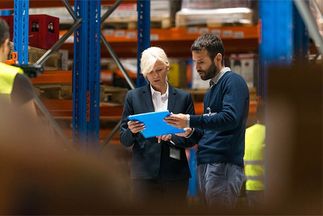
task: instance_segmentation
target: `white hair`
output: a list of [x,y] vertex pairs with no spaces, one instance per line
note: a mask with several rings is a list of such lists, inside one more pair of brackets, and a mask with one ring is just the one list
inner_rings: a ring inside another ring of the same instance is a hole
[[142,52],[141,61],[140,68],[141,66],[141,72],[145,78],[147,75],[147,74],[151,72],[157,60],[161,61],[162,62],[168,67],[169,67],[169,62],[166,54],[163,49],[162,49],[158,47],[152,47],[148,48]]

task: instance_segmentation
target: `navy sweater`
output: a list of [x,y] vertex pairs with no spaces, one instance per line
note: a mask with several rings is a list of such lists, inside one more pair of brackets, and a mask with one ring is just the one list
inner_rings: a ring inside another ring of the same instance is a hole
[[220,79],[206,94],[204,98],[204,115],[190,115],[190,126],[196,129],[190,138],[198,144],[197,159],[198,164],[202,164],[220,162],[230,163],[243,166],[244,146],[246,121],[247,121],[249,105],[249,92],[245,81],[241,76],[233,72],[229,71],[224,74]]

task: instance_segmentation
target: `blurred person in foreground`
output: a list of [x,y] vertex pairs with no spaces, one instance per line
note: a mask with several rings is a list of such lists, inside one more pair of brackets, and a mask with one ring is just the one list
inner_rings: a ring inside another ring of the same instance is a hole
[[[28,113],[20,112],[18,117],[16,111],[11,109],[1,110],[0,115],[0,215],[93,215],[119,214],[121,213],[128,214],[131,207],[129,189],[129,185],[123,168],[119,166],[115,157],[110,154],[100,157],[96,154],[85,153],[75,150],[63,148],[61,145],[52,145],[51,140],[55,138],[45,127],[41,127],[41,122],[36,122],[40,126],[33,125],[32,127],[26,122],[24,116]],[[6,107],[0,100],[0,108]]]
[[34,95],[33,91],[32,86],[28,78],[23,75],[23,71],[19,68],[4,63],[8,58],[10,50],[10,44],[9,39],[10,37],[8,24],[4,20],[0,18],[0,99],[10,101],[10,103],[16,106],[16,107],[23,108],[33,115],[36,115],[36,111],[35,106],[33,100]]
[[244,160],[246,180],[246,194],[249,208],[256,209],[262,209],[265,203],[264,200],[264,192],[265,188],[264,183],[265,171],[264,166],[265,136],[264,113],[264,106],[263,102],[259,101],[258,103],[256,117],[256,122],[251,126],[246,129],[245,140],[245,151]]
[[[144,76],[149,83],[142,87],[129,91],[126,96],[120,129],[120,139],[122,144],[126,147],[132,147],[132,160],[131,175],[133,182],[134,201],[144,204],[158,204],[162,208],[184,206],[186,202],[186,195],[190,176],[190,172],[185,152],[185,148],[193,145],[184,138],[173,135],[165,135],[158,137],[148,138],[144,138],[140,131],[144,130],[145,125],[137,121],[129,121],[127,116],[142,113],[168,110],[174,113],[185,113],[194,114],[194,108],[191,95],[179,89],[172,87],[167,81],[167,74],[170,68],[170,63],[163,49],[156,47],[151,47],[143,51],[141,59],[141,69]],[[160,205],[163,204],[174,204],[175,201],[177,205]]]
[[165,119],[170,124],[179,128],[188,128],[181,136],[187,137],[194,143],[198,143],[197,157],[199,185],[206,202],[209,207],[230,209],[235,208],[240,191],[245,178],[244,175],[243,164],[246,121],[248,116],[249,102],[249,92],[245,81],[241,76],[236,73],[232,72],[230,68],[224,66],[224,47],[221,39],[214,34],[210,33],[205,33],[195,40],[191,48],[193,61],[196,65],[196,69],[202,80],[210,80],[210,88],[206,93],[204,99],[204,115],[180,114],[173,114]]

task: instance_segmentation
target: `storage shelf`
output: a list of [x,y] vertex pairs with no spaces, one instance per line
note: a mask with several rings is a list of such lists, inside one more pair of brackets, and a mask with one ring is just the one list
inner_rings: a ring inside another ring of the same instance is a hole
[[[252,26],[228,26],[212,28],[203,27],[199,27],[160,29],[151,29],[151,45],[155,46],[159,46],[163,48],[169,57],[179,57],[186,58],[191,57],[191,53],[190,48],[194,40],[203,32],[214,32],[220,35],[220,36],[224,42],[226,54],[233,53],[258,52],[259,26],[254,25]],[[111,45],[114,50],[119,57],[130,57],[137,58],[137,30],[104,30],[104,34],[107,40]],[[62,49],[68,49],[71,57],[73,56],[73,37],[72,35],[62,47]],[[107,58],[108,53],[104,46],[101,48],[102,56]],[[63,34],[65,30],[60,33]]]
[[[53,71],[43,71],[45,72],[41,74],[36,77],[31,79],[33,85],[42,85],[61,84],[66,84],[71,85],[72,83],[72,71],[64,71],[57,70]],[[102,79],[102,77],[107,77],[112,76],[112,73],[114,72],[107,70],[102,70],[101,72],[101,79]],[[105,80],[101,80],[102,81],[107,81]]]
[[[64,5],[61,0],[29,0],[29,2],[30,8],[34,8],[55,7],[60,7],[64,6]],[[14,7],[14,0],[1,0],[0,9],[9,9]],[[101,4],[104,5],[110,5],[114,3],[116,1],[110,0],[101,0]],[[136,0],[125,0],[121,3],[135,3],[138,1]],[[74,0],[69,0],[70,4],[73,5],[74,5]]]

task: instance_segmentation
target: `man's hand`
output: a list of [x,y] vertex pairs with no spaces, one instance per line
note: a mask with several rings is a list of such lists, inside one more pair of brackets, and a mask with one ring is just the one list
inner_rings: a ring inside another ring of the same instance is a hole
[[139,122],[140,121],[128,121],[127,123],[128,127],[133,134],[135,134],[145,129],[145,128],[144,124]]
[[185,132],[181,133],[176,133],[175,135],[182,137],[186,137],[185,138],[187,137],[192,133],[193,129],[191,128],[184,128]]
[[180,128],[187,128],[189,124],[188,119],[188,115],[184,114],[171,114],[171,115],[165,118],[164,120],[169,124],[175,127]]

